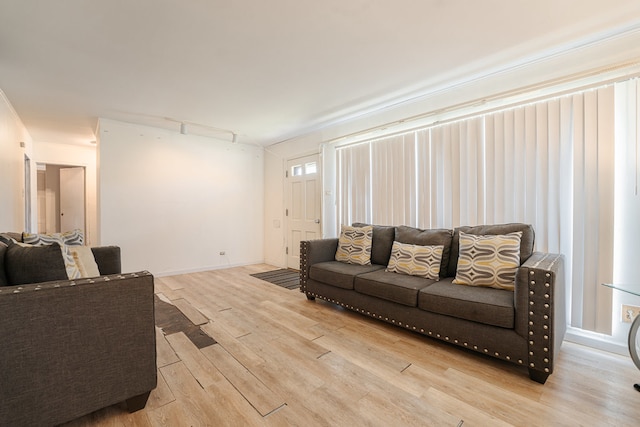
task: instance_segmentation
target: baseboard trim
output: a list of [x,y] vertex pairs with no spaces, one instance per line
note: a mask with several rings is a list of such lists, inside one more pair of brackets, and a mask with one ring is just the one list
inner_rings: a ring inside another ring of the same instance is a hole
[[228,269],[229,268],[240,267],[258,264],[263,264],[265,261],[252,261],[254,262],[249,262],[230,264],[211,266],[206,266],[190,269],[179,270],[169,271],[157,273],[153,272],[152,274],[156,277],[163,277],[202,272],[214,270]]
[[597,333],[577,328],[568,327],[565,336],[566,341],[605,351],[616,354],[625,356],[629,356],[629,351],[626,343],[621,343],[613,341],[611,336]]

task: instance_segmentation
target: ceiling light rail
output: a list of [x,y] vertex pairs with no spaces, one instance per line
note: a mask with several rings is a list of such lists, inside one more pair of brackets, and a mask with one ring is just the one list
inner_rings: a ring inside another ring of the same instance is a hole
[[191,128],[203,129],[217,133],[222,133],[230,135],[230,142],[236,143],[238,140],[238,135],[235,131],[216,127],[194,122],[191,121],[179,120],[167,117],[163,118],[167,121],[179,124],[179,132],[181,135],[185,135],[189,134]]

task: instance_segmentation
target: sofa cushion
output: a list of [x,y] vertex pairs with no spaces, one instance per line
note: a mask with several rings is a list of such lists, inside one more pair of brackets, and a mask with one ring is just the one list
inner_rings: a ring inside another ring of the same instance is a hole
[[458,227],[454,231],[451,248],[451,254],[448,267],[448,276],[455,277],[457,268],[459,248],[459,234],[461,231],[468,234],[481,235],[501,235],[521,231],[522,233],[520,252],[520,266],[530,257],[533,252],[535,236],[534,231],[532,226],[528,224],[518,223],[510,223],[508,224],[469,226]]
[[4,259],[7,282],[11,285],[34,283],[57,280],[67,280],[68,276],[66,271],[61,249],[57,243],[45,246],[22,246],[16,243],[11,242],[6,250]]
[[506,328],[513,328],[515,324],[514,294],[510,291],[490,288],[474,287],[452,284],[452,277],[437,282],[419,291],[418,307],[423,310],[490,325]]
[[342,225],[335,257],[335,261],[345,262],[350,264],[371,265],[371,250],[373,231],[373,226],[357,227],[353,227]]
[[[371,252],[371,264],[387,265],[389,261],[393,244],[395,237],[395,226],[385,226],[373,225],[373,232]],[[357,227],[363,227],[369,225],[364,223],[353,223],[352,226]]]
[[424,246],[435,246],[442,245],[443,249],[440,272],[441,277],[447,276],[451,248],[453,231],[446,229],[440,229],[424,230],[407,226],[398,226],[396,229],[395,240],[401,243],[405,243]]
[[423,288],[432,284],[434,280],[421,277],[405,275],[385,271],[384,269],[359,275],[355,279],[355,283],[354,288],[357,292],[412,307],[416,307],[418,299],[418,291]]
[[393,244],[391,256],[386,271],[396,273],[422,277],[429,279],[439,280],[439,271],[440,271],[443,246],[424,246],[400,243],[396,241]]
[[520,265],[520,244],[522,232],[511,233],[504,235],[490,235],[478,236],[460,232],[459,237],[459,256],[456,276],[453,283],[462,285],[490,287],[500,289],[514,290],[515,277],[517,269]]
[[384,269],[384,266],[376,265],[365,265],[349,264],[336,261],[328,261],[314,264],[310,267],[309,274],[310,278],[319,282],[336,287],[347,289],[354,289],[354,280],[356,275]]

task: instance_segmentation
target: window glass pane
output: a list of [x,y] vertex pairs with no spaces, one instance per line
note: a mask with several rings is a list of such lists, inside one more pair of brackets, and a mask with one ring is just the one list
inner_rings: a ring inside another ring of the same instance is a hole
[[316,162],[310,162],[312,163],[307,163],[305,166],[305,173],[308,174],[313,174],[317,173],[317,167]]
[[292,167],[292,176],[299,176],[303,175],[303,169],[302,165],[297,165]]

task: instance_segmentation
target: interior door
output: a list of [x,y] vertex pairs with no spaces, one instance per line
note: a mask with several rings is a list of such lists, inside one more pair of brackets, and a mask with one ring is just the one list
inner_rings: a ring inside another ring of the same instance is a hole
[[287,161],[286,173],[287,191],[285,218],[287,235],[286,241],[287,249],[287,267],[299,270],[300,262],[300,241],[321,238],[321,182],[319,170],[319,158],[317,154]]
[[68,168],[61,168],[59,173],[60,177],[60,231],[63,232],[79,229],[85,232],[85,171],[84,167],[72,167]]

